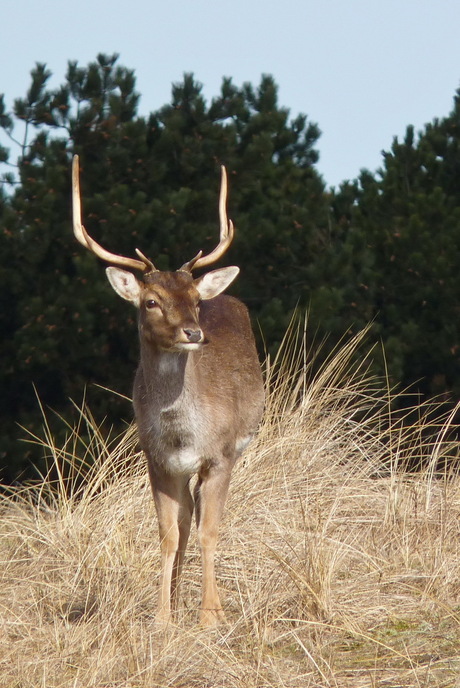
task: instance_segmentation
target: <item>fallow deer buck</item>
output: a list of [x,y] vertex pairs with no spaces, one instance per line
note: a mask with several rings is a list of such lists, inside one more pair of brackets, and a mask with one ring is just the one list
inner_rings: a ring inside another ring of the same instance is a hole
[[[115,266],[106,269],[109,282],[119,295],[136,306],[139,311],[140,362],[134,381],[133,399],[141,446],[147,458],[149,473],[158,520],[161,549],[161,578],[156,619],[161,624],[167,623],[177,603],[178,585],[194,509],[202,561],[202,599],[200,617],[202,625],[212,626],[225,619],[216,585],[214,561],[219,526],[234,464],[255,433],[261,417],[264,401],[262,376],[246,307],[238,300],[222,293],[238,275],[239,267],[220,268],[193,279],[192,271],[212,264],[224,254],[233,239],[233,226],[226,216],[227,179],[223,166],[219,204],[220,242],[212,252],[204,256],[201,252],[175,272],[161,272],[137,249],[138,260],[120,256],[106,250],[90,237],[81,222],[78,155],[73,158],[73,221],[74,233],[79,242],[103,260]],[[120,266],[143,273],[142,282]],[[197,480],[192,496],[189,483],[196,473]]]

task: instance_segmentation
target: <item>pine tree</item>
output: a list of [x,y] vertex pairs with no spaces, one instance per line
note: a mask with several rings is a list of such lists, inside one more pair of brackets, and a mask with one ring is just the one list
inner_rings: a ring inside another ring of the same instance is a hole
[[423,393],[430,395],[453,391],[456,397],[460,392],[459,357],[459,287],[458,276],[460,268],[460,190],[456,181],[460,170],[460,93],[456,94],[453,111],[447,118],[430,123],[417,137],[412,127],[408,127],[403,141],[394,140],[391,151],[384,153],[384,168],[374,177],[368,173],[362,174],[357,184],[344,187],[335,199],[336,211],[346,206],[348,215],[344,224],[344,243],[353,259],[355,275],[351,296],[360,314],[374,321],[374,333],[382,339],[391,379],[403,386],[414,385]]
[[[217,204],[220,164],[226,164],[230,180],[229,214],[236,222],[237,236],[226,260],[242,266],[242,277],[236,290],[259,320],[262,331],[272,347],[281,339],[296,303],[308,303],[319,278],[319,261],[312,271],[314,256],[328,244],[326,203],[322,181],[314,168],[319,130],[304,117],[289,120],[289,111],[278,106],[276,83],[266,75],[256,89],[246,83],[240,88],[224,78],[221,93],[208,104],[203,97],[201,85],[189,73],[173,89],[171,102],[146,118],[138,117],[134,73],[117,64],[117,56],[100,55],[87,68],[69,62],[65,83],[55,91],[47,88],[50,75],[45,65],[36,65],[27,97],[16,100],[11,114],[2,106],[0,124],[14,138],[16,123],[23,123],[24,135],[20,142],[15,190],[2,196],[0,208],[2,255],[9,256],[1,274],[8,336],[2,343],[2,357],[7,362],[2,381],[5,391],[2,422],[10,429],[18,422],[36,432],[41,422],[31,383],[35,384],[43,404],[67,415],[71,399],[79,400],[87,383],[91,409],[110,424],[131,416],[130,405],[94,389],[94,382],[128,395],[137,357],[135,311],[127,316],[125,306],[113,295],[98,261],[74,241],[70,219],[70,161],[73,153],[80,154],[85,225],[92,236],[112,251],[131,256],[138,246],[162,269],[175,269],[202,248],[206,253],[216,244],[218,232]],[[32,446],[28,456],[11,432],[4,433],[12,440],[4,443],[4,460],[10,467],[3,479],[10,479],[38,456]]]

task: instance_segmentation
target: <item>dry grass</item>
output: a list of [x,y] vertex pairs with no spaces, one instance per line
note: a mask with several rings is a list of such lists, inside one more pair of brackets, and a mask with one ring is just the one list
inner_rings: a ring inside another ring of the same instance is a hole
[[[454,455],[459,448],[447,442],[449,419],[440,428],[431,427],[423,412],[408,431],[392,418],[388,395],[360,368],[350,364],[360,338],[341,348],[313,379],[294,336],[285,345],[285,355],[267,373],[270,389],[266,415],[259,436],[236,467],[221,534],[217,568],[228,625],[216,631],[203,631],[197,626],[200,576],[199,554],[193,538],[187,555],[178,625],[160,633],[153,625],[159,558],[156,520],[142,457],[136,454],[133,430],[108,447],[87,411],[63,448],[57,449],[49,435],[46,441],[55,460],[54,479],[47,477],[40,484],[16,490],[2,500],[0,532],[0,686],[11,688],[166,688],[246,688],[460,686],[460,481],[454,465],[441,477],[434,472],[443,454]],[[424,471],[410,475],[402,469],[414,456],[426,459]],[[72,467],[74,486],[70,490],[57,466]],[[77,467],[94,462],[83,484]],[[272,371],[280,366],[284,373],[276,376]]]

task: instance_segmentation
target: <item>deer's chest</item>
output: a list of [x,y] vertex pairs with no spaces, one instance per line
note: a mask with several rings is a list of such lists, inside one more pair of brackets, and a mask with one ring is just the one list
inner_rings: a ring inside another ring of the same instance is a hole
[[209,453],[214,434],[213,409],[200,394],[194,381],[189,379],[184,368],[184,360],[177,356],[164,355],[159,361],[157,368],[147,376],[142,368],[138,373],[138,383],[135,387],[134,400],[135,410],[139,428],[141,443],[151,462],[161,466],[170,473],[191,474],[197,472]]
[[205,433],[206,422],[199,410],[191,404],[184,404],[179,402],[171,406],[159,409],[156,413],[151,416],[149,426],[149,443],[152,448],[152,459],[159,461],[168,472],[193,474],[198,471],[205,457],[206,448]]

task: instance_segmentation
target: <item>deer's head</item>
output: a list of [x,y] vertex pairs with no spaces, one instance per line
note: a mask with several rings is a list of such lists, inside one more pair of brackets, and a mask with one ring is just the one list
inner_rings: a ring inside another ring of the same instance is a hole
[[[203,256],[201,251],[190,261],[174,272],[166,272],[156,269],[153,263],[140,251],[136,248],[137,259],[121,256],[107,251],[88,235],[81,221],[81,205],[79,179],[79,160],[76,154],[73,159],[72,174],[73,223],[74,233],[79,242],[101,259],[111,264],[106,270],[110,284],[120,296],[134,304],[139,310],[140,335],[159,349],[171,351],[189,351],[199,348],[206,340],[199,324],[200,302],[211,299],[223,292],[239,274],[239,267],[231,266],[211,271],[196,279],[192,275],[192,270],[207,266],[217,261],[225,252],[233,239],[234,229],[226,214],[227,181],[225,168],[221,167],[222,175],[219,205],[220,229],[220,240],[218,245],[210,254]],[[142,278],[138,279],[131,270],[141,273]]]

